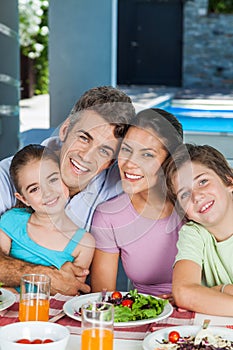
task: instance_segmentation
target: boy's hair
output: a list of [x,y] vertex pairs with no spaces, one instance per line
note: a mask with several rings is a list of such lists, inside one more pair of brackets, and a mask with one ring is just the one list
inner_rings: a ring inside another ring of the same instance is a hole
[[118,89],[111,86],[99,86],[91,89],[85,92],[80,98],[74,106],[69,116],[70,120],[69,130],[71,130],[81,115],[82,115],[82,111],[89,110],[95,111],[97,113],[106,121],[110,124],[115,126],[114,134],[116,138],[122,138],[125,134],[127,130],[128,126],[132,119],[135,115],[135,109],[133,105],[130,97],[122,91]]
[[52,160],[59,165],[59,159],[55,153],[49,148],[41,145],[39,144],[29,144],[23,148],[18,151],[14,156],[11,162],[10,169],[9,168],[11,178],[15,187],[17,192],[21,193],[21,189],[19,183],[21,169],[25,166],[28,165],[29,162],[33,160],[50,159]]
[[178,170],[187,162],[193,162],[201,164],[214,171],[219,177],[226,186],[232,185],[233,174],[233,170],[232,170],[223,154],[213,147],[208,145],[183,144],[183,145],[178,147],[174,154],[164,163],[164,167],[166,182],[167,184],[168,196],[172,203],[176,205],[179,210],[181,209],[177,200],[174,192],[173,183],[174,176],[177,170]]
[[183,143],[183,129],[181,124],[176,117],[172,114],[162,109],[156,108],[149,108],[151,109],[146,109],[139,112],[133,120],[132,125],[137,127],[144,128],[148,128],[152,129],[156,133],[163,143],[164,148],[167,152],[167,157],[173,153],[177,147]]

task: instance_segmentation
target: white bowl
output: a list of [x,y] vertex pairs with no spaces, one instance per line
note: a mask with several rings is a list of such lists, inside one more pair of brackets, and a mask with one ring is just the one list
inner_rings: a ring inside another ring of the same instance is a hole
[[[65,350],[70,336],[69,330],[64,326],[54,323],[48,322],[33,321],[29,322],[19,322],[7,325],[0,328],[0,346],[1,350]],[[41,344],[26,344],[16,343],[16,341],[25,338],[30,340],[39,339],[43,340],[45,339],[49,339],[53,340],[53,342]]]

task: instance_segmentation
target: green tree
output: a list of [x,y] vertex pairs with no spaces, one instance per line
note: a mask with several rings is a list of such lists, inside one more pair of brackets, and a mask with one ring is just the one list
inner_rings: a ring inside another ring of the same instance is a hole
[[49,87],[48,57],[48,37],[49,33],[48,24],[48,10],[49,2],[45,0],[19,0],[19,26],[20,46],[22,54],[28,57],[33,60],[36,77],[35,94],[43,94],[48,93]]
[[210,13],[214,13],[221,14],[219,13],[228,14],[232,14],[233,12],[233,0],[209,0],[209,11]]

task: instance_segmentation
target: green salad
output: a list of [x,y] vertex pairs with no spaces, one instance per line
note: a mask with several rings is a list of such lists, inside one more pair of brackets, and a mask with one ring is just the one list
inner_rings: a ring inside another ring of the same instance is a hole
[[123,296],[120,292],[114,292],[104,300],[111,303],[114,305],[114,322],[125,322],[141,320],[155,318],[160,315],[163,311],[165,306],[168,302],[168,300],[157,298],[149,295],[145,295],[138,293],[136,289],[130,291]]

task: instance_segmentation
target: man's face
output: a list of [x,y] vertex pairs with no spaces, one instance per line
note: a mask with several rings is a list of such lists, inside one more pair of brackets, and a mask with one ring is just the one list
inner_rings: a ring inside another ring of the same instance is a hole
[[68,131],[69,120],[66,120],[64,124],[61,126],[59,135],[62,142],[63,142],[60,154],[60,161],[61,175],[64,182],[69,188],[71,197],[85,188],[94,176],[110,166],[115,156],[119,141],[114,136],[114,127],[107,122],[98,114],[94,111],[82,111],[76,123],[71,130]]

